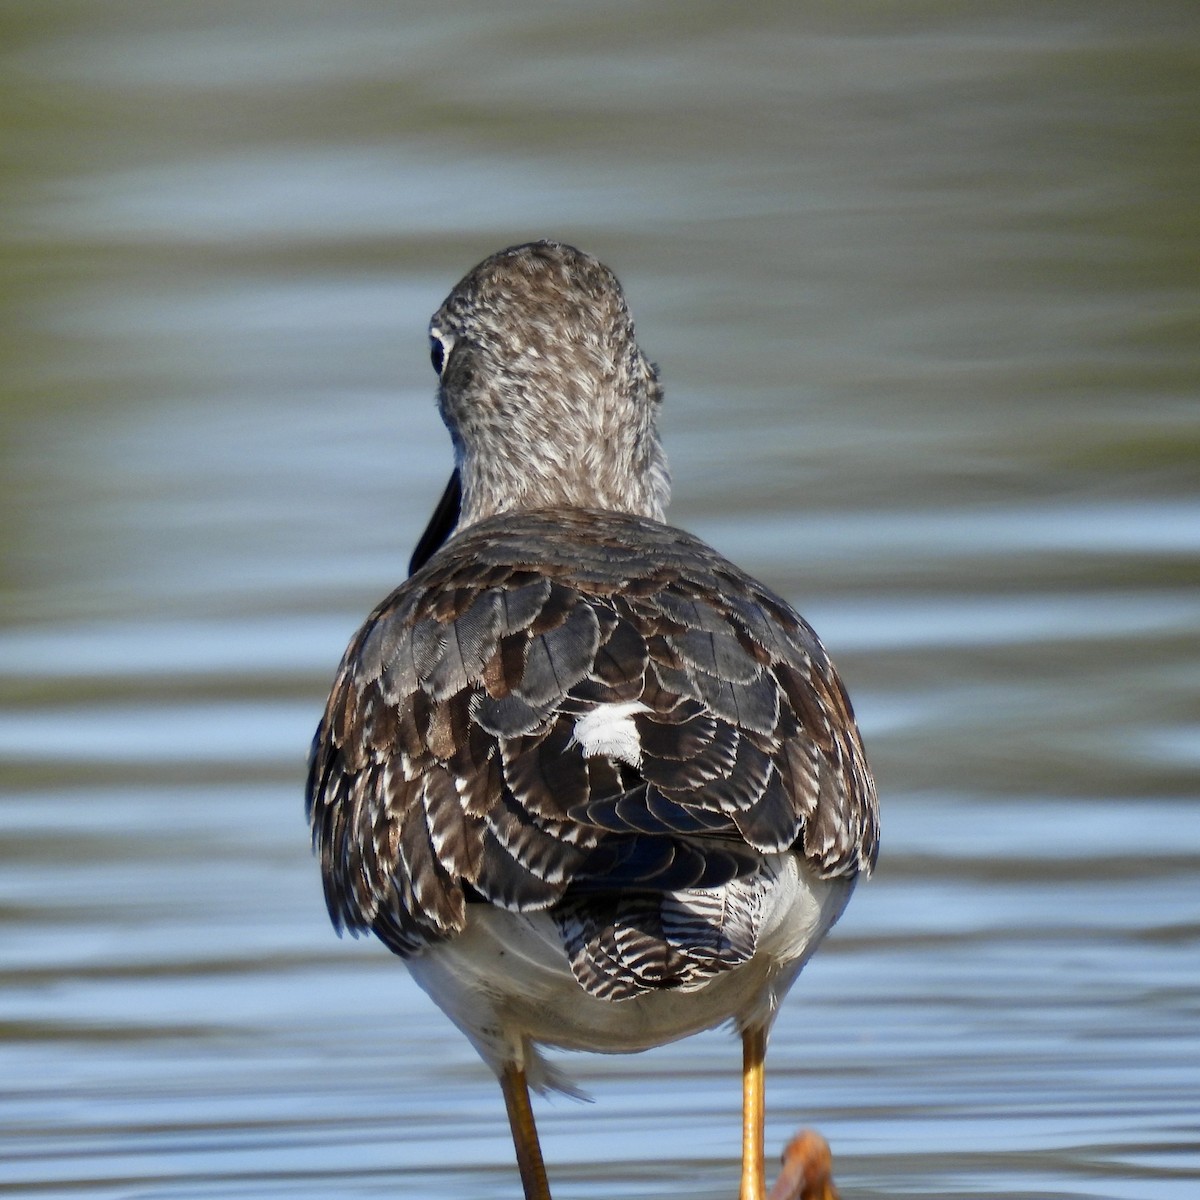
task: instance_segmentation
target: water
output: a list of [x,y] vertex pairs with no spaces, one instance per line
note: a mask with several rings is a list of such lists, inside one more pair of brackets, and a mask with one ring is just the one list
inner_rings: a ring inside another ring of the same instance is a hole
[[[540,234],[573,239],[616,267],[669,390],[665,432],[677,482],[673,516],[786,593],[822,631],[853,690],[884,801],[882,864],[793,992],[770,1048],[770,1153],[803,1123],[827,1134],[844,1195],[1189,1200],[1200,1193],[1200,717],[1200,329],[1196,320],[1200,21],[1192,4],[910,5],[508,5],[44,2],[7,4],[1,17],[7,173],[0,250],[0,506],[0,1192],[27,1197],[513,1197],[518,1189],[498,1091],[468,1047],[379,946],[333,938],[300,813],[304,753],[335,663],[360,618],[399,578],[450,462],[432,402],[423,326],[452,283],[486,252]],[[716,1033],[638,1057],[570,1060],[595,1104],[538,1104],[556,1197],[732,1196],[738,1150],[738,1047]]]

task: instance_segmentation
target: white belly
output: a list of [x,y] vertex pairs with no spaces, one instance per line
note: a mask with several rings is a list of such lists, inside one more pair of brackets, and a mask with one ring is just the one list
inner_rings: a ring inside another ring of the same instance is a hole
[[467,930],[450,941],[437,944],[407,962],[416,981],[462,1030],[496,1073],[511,1061],[523,1066],[533,1087],[573,1090],[543,1062],[536,1045],[610,1053],[635,1052],[672,1041],[732,1020],[740,1027],[769,1027],[779,1004],[801,967],[842,912],[854,885],[850,879],[819,880],[792,855],[779,855],[775,880],[770,884],[756,953],[747,963],[719,974],[694,991],[656,990],[618,1001],[603,1000],[587,993],[573,976],[554,920],[545,913],[518,914],[483,904],[470,906]]

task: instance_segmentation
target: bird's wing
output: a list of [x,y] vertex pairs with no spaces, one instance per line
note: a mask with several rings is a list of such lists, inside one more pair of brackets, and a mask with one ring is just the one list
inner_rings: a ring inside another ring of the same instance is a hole
[[[610,513],[510,514],[476,525],[455,538],[375,610],[346,651],[314,742],[308,784],[308,809],[332,918],[339,928],[374,931],[401,955],[462,930],[470,902],[482,900],[516,911],[635,903],[636,898],[715,888],[752,875],[765,855],[793,849],[824,877],[851,876],[873,865],[878,835],[875,793],[847,696],[816,635],[788,605],[695,538],[652,521]],[[703,918],[691,909],[677,916],[684,924]]]

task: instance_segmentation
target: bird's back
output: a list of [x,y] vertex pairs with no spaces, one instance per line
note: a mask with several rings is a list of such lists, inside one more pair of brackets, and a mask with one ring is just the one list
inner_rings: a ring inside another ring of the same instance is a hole
[[577,985],[593,998],[618,1001],[656,990],[693,990],[751,960],[764,933],[764,898],[789,855],[813,879],[851,879],[874,863],[877,839],[876,797],[846,693],[814,631],[782,600],[697,539],[653,520],[608,511],[511,512],[472,526],[453,539],[370,615],[344,657],[313,747],[308,792],[309,813],[334,923],[353,932],[370,930],[407,957],[462,935],[478,905],[550,917]]

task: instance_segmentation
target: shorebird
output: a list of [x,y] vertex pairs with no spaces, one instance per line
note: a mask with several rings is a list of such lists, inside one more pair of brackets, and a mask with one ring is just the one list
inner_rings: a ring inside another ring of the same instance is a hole
[[330,915],[337,930],[378,935],[475,1047],[500,1080],[526,1200],[550,1200],[528,1089],[572,1089],[539,1048],[633,1053],[730,1022],[743,1039],[743,1155],[740,1200],[764,1200],[764,1062],[767,1038],[782,999],[877,857],[878,803],[849,699],[817,635],[784,600],[695,537],[663,523],[670,479],[656,424],[662,393],[657,370],[641,351],[619,282],[606,266],[569,245],[545,240],[500,251],[468,273],[433,316],[429,331],[439,408],[452,439],[456,468],[410,563],[410,577],[372,612],[345,652],[313,744],[306,802]]

